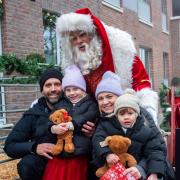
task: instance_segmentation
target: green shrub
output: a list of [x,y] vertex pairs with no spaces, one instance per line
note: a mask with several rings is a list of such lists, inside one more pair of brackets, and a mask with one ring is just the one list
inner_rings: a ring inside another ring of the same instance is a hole
[[162,110],[163,116],[163,121],[160,126],[160,127],[166,131],[170,131],[170,124],[171,112],[166,110],[169,108],[170,108],[170,106],[168,102],[167,101],[167,94],[169,90],[169,88],[164,84],[163,83],[160,89],[159,95],[160,101],[160,106]]
[[46,61],[44,56],[40,54],[34,53],[29,54],[26,58],[26,61],[33,61],[37,63],[45,63]]
[[[36,83],[39,78],[39,77],[44,70],[48,68],[56,66],[53,64],[48,64],[38,63],[40,62],[44,62],[44,57],[41,55],[36,54],[32,54],[28,55],[25,59],[21,59],[16,56],[17,55],[11,54],[5,54],[1,56],[0,57],[0,71],[4,73],[6,75],[13,75],[13,72],[17,72],[24,75],[21,77],[11,76],[10,78],[6,79],[2,79],[1,78],[0,83],[18,83],[23,84]],[[22,77],[24,76],[27,76],[26,77]]]

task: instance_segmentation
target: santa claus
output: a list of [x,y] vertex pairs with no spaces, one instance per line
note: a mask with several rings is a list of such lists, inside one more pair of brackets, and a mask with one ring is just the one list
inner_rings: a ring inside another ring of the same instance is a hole
[[109,70],[117,73],[121,80],[121,85],[123,89],[129,88],[133,88],[137,93],[138,97],[140,98],[141,106],[146,108],[152,115],[157,124],[158,97],[157,93],[152,90],[148,75],[146,71],[142,62],[136,54],[135,46],[130,35],[127,33],[116,28],[106,25],[102,22],[95,16],[91,12],[88,8],[84,8],[76,11],[76,12],[61,15],[57,20],[56,27],[61,39],[63,54],[61,65],[62,69],[63,69],[72,64],[76,64],[81,70],[86,80],[88,92],[94,94],[96,87],[98,83],[101,80],[103,73]]

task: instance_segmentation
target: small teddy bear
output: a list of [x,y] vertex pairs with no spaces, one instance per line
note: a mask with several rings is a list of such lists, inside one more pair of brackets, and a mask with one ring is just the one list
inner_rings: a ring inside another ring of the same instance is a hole
[[[52,153],[53,155],[57,155],[61,153],[64,147],[64,151],[70,153],[74,152],[75,148],[73,143],[72,140],[73,136],[73,132],[72,130],[68,130],[65,134],[61,135],[57,135],[57,142],[54,148]],[[57,110],[51,114],[49,118],[54,124],[67,123],[73,120],[72,119],[71,117],[70,117],[65,109],[59,109],[61,110]]]
[[[111,150],[114,153],[119,156],[119,162],[125,166],[131,167],[135,165],[137,163],[134,157],[128,153],[127,152],[128,148],[131,144],[131,140],[129,138],[118,135],[112,135],[114,136],[110,136],[106,137],[105,141],[104,141],[100,143],[101,147],[103,143],[103,146],[108,145]],[[104,166],[101,167],[97,169],[96,174],[97,177],[100,177],[104,175],[109,168],[110,166],[111,168],[112,164],[109,164],[105,163]]]

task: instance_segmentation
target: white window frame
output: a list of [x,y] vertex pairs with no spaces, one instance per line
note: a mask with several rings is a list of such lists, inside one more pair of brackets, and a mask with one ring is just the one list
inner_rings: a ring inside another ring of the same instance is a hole
[[[151,7],[150,1],[151,0],[139,0],[137,1],[138,5],[138,13],[139,21],[151,26],[153,26],[152,23]],[[146,18],[143,13],[147,12],[146,13],[149,11],[149,16],[147,20],[147,16]],[[144,5],[142,4],[143,2],[144,4]],[[144,2],[145,1],[147,2]]]
[[151,52],[150,48],[140,47],[139,50],[139,56],[142,61],[149,76],[151,83],[153,83],[153,79],[151,71],[150,62],[150,52]]
[[122,4],[122,0],[118,0],[119,2],[119,6],[116,5],[118,4],[114,4],[111,0],[103,0],[102,3],[102,4],[107,6],[120,12],[123,12]]
[[[57,32],[55,30],[56,42],[56,60],[55,65],[59,65],[61,60],[61,56],[60,43],[60,38]],[[43,35],[43,43],[44,41],[44,33]],[[44,29],[44,26],[43,27]]]
[[166,33],[168,32],[168,28],[167,13],[167,1],[165,0],[161,0],[161,11],[162,25],[162,31]]
[[60,41],[60,37],[58,33],[56,31],[56,37],[57,51],[57,63],[56,61],[57,65],[60,65],[61,61],[61,55],[62,53],[60,48],[61,44]]

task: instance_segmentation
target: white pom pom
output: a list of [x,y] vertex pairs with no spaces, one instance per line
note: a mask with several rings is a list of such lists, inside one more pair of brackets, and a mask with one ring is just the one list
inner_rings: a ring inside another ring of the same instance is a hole
[[103,75],[102,79],[112,79],[116,80],[120,82],[120,77],[116,74],[110,71],[106,71]]
[[133,89],[129,88],[127,88],[124,92],[124,94],[127,94],[136,95],[136,93]]

